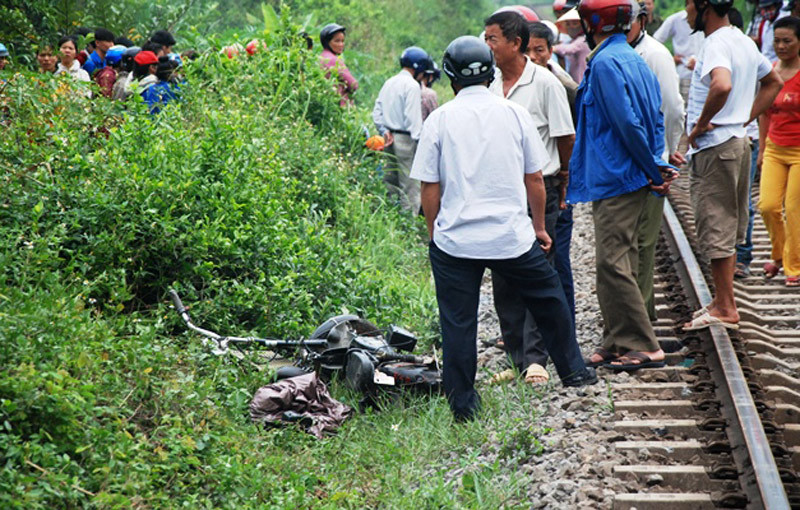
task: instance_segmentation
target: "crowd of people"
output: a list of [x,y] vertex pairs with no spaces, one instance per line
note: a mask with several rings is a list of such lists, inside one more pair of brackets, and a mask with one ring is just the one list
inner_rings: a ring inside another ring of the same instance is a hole
[[[786,286],[800,285],[800,98],[797,73],[800,68],[800,21],[793,5],[764,0],[746,33],[732,0],[687,0],[685,9],[662,20],[654,15],[652,2],[609,0],[555,0],[556,24],[543,20],[523,5],[504,8],[487,17],[482,37],[461,36],[448,46],[441,65],[457,97],[423,118],[421,103],[429,54],[414,46],[403,51],[399,73],[386,81],[374,105],[373,120],[392,156],[384,178],[390,190],[412,214],[424,213],[430,236],[429,252],[436,288],[444,353],[444,385],[453,413],[460,419],[472,419],[481,406],[475,383],[478,296],[483,271],[490,268],[503,345],[514,367],[495,375],[496,382],[520,375],[533,385],[548,381],[547,361],[551,359],[564,386],[594,384],[598,366],[621,372],[664,365],[665,354],[655,337],[654,258],[666,194],[687,167],[699,245],[710,261],[715,293],[711,304],[695,312],[682,329],[692,331],[715,325],[738,329],[739,316],[733,294],[733,280],[750,276],[754,206],[751,199],[752,184],[760,175],[760,195],[757,203],[773,243],[772,261],[763,267],[766,279],[784,271]],[[569,259],[573,203],[591,202],[595,228],[597,293],[603,319],[603,342],[589,357],[582,358],[575,338],[573,281]],[[663,44],[671,40],[673,52]]]
[[[371,114],[378,134],[367,145],[388,153],[383,178],[390,195],[413,215],[424,214],[430,237],[429,254],[435,282],[444,352],[443,382],[453,413],[460,419],[473,419],[481,405],[475,389],[477,310],[482,274],[490,268],[503,345],[514,367],[495,375],[496,382],[522,375],[528,384],[548,382],[548,359],[566,387],[596,383],[598,366],[621,372],[664,365],[665,354],[655,338],[654,261],[665,197],[682,169],[688,168],[697,237],[710,263],[715,292],[712,303],[695,312],[683,329],[690,332],[714,325],[737,329],[739,318],[734,297],[734,279],[751,276],[753,220],[758,208],[771,238],[773,260],[762,268],[767,279],[783,271],[787,287],[800,284],[800,6],[764,0],[746,31],[732,0],[687,0],[685,9],[662,20],[654,15],[652,0],[555,0],[556,23],[543,20],[525,6],[504,7],[486,18],[481,37],[460,36],[447,47],[440,70],[434,58],[419,46],[408,47],[399,57],[399,71],[382,85]],[[139,93],[154,111],[179,96],[181,63],[193,53],[176,54],[172,33],[156,30],[141,47],[100,27],[61,38],[55,46],[42,45],[37,56],[40,73],[66,74],[79,81],[95,81],[100,94],[120,101]],[[597,295],[603,319],[603,343],[584,359],[576,342],[574,289],[570,257],[573,204],[591,201],[595,233]],[[346,27],[331,22],[321,30],[319,64],[336,87],[342,108],[350,107],[359,84],[344,61]],[[433,86],[444,71],[456,97],[440,107]],[[0,43],[0,71],[6,66],[9,51]],[[752,185],[760,177],[758,203],[751,200]],[[222,51],[232,58],[240,49],[229,46]],[[259,50],[256,40],[247,46],[248,54]]]
[[[165,30],[156,30],[142,46],[137,46],[130,39],[121,36],[117,37],[110,31],[104,28],[91,29],[80,27],[72,34],[62,37],[54,44],[45,42],[39,45],[36,55],[39,72],[43,74],[66,75],[80,82],[94,82],[100,95],[117,100],[125,100],[134,94],[139,94],[149,107],[152,113],[158,113],[164,105],[178,98],[182,81],[180,73],[184,58],[194,58],[194,52],[188,51],[181,55],[173,51],[176,42],[172,34]],[[4,68],[9,56],[7,48],[0,43],[0,71]],[[86,88],[85,94],[91,98],[92,91]]]

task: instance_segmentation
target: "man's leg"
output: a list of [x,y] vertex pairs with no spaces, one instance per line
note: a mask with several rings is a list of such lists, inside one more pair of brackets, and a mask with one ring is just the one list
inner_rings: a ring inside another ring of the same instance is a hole
[[[510,356],[516,368],[521,372],[534,363],[546,367],[548,357],[544,342],[533,317],[527,310],[518,291],[500,274],[492,271],[493,291],[495,306],[501,326],[501,331],[506,351]],[[558,206],[559,202],[558,182],[546,181],[545,228],[553,241],[557,240],[556,226],[559,210]],[[547,256],[548,262],[553,265],[555,257],[555,250],[551,249]]]
[[538,243],[534,243],[530,251],[514,259],[502,260],[486,260],[486,264],[496,273],[501,274],[516,286],[528,310],[533,316],[543,339],[547,350],[563,383],[572,378],[586,376],[586,368],[581,356],[579,347],[575,338],[575,332],[557,273],[548,263]]
[[634,276],[638,268],[634,265],[638,260],[637,237],[639,220],[649,189],[644,188],[627,194],[592,202],[596,238],[597,294],[606,333],[602,347],[608,351],[621,354],[631,351],[645,352],[655,360],[663,360],[663,354],[657,341],[646,310],[643,298]]
[[571,268],[570,249],[572,236],[573,220],[573,207],[568,204],[567,209],[560,211],[556,224],[556,237],[553,248],[555,252],[555,267],[558,273],[567,301],[570,310],[573,323],[575,322],[574,282]]
[[409,177],[417,146],[417,142],[412,139],[409,135],[399,133],[394,136],[394,152],[397,157],[398,171],[397,173],[398,185],[402,193],[401,198],[401,203],[405,209],[409,210],[415,215],[419,212],[421,203],[420,194],[420,186],[419,182]]
[[752,234],[754,226],[755,210],[752,198],[752,187],[754,182],[757,169],[757,160],[759,148],[759,140],[751,140],[751,153],[749,181],[749,185],[750,193],[748,197],[748,208],[749,216],[746,236],[744,242],[736,245],[736,261],[737,265],[741,265],[741,271],[736,271],[734,276],[745,277],[749,275],[749,267],[753,258],[752,253],[753,247],[752,238]]
[[658,197],[648,192],[640,221],[638,237],[638,260],[637,283],[644,300],[646,310],[651,321],[657,320],[655,307],[654,290],[655,253],[663,216],[664,197]]
[[457,419],[473,419],[480,407],[480,398],[474,387],[477,364],[477,317],[481,279],[485,268],[477,262],[448,255],[431,242],[429,246],[429,255],[435,283],[440,316],[443,350],[443,386],[451,408]]

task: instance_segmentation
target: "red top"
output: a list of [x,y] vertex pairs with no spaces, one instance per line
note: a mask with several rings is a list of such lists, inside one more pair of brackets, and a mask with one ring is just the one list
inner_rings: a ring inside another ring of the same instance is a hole
[[94,78],[95,82],[100,86],[101,91],[104,96],[110,98],[112,94],[113,87],[116,81],[117,73],[113,67],[107,65],[107,66],[96,72]]
[[772,104],[768,111],[769,119],[769,126],[768,137],[774,143],[780,146],[800,146],[800,71],[786,82]]

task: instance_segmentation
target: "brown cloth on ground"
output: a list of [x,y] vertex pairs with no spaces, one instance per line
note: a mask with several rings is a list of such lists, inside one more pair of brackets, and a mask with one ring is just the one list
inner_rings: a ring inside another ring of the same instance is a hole
[[305,430],[319,438],[326,432],[333,432],[352,414],[352,408],[332,398],[325,384],[319,380],[316,372],[304,375],[288,378],[258,389],[255,394],[250,404],[250,415],[252,420],[257,423],[262,423],[266,426],[280,425],[285,424],[284,413],[290,411],[303,416],[304,420],[297,422],[304,426],[310,419],[311,423]]

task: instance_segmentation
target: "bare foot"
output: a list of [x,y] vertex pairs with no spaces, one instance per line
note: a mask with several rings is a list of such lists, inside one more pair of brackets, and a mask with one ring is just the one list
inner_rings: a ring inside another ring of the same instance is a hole
[[[665,352],[661,349],[654,351],[636,351],[646,356],[653,362],[659,362],[664,361],[665,357]],[[636,365],[642,363],[642,359],[632,357],[628,358],[626,354],[618,359],[611,362],[610,365]]]

